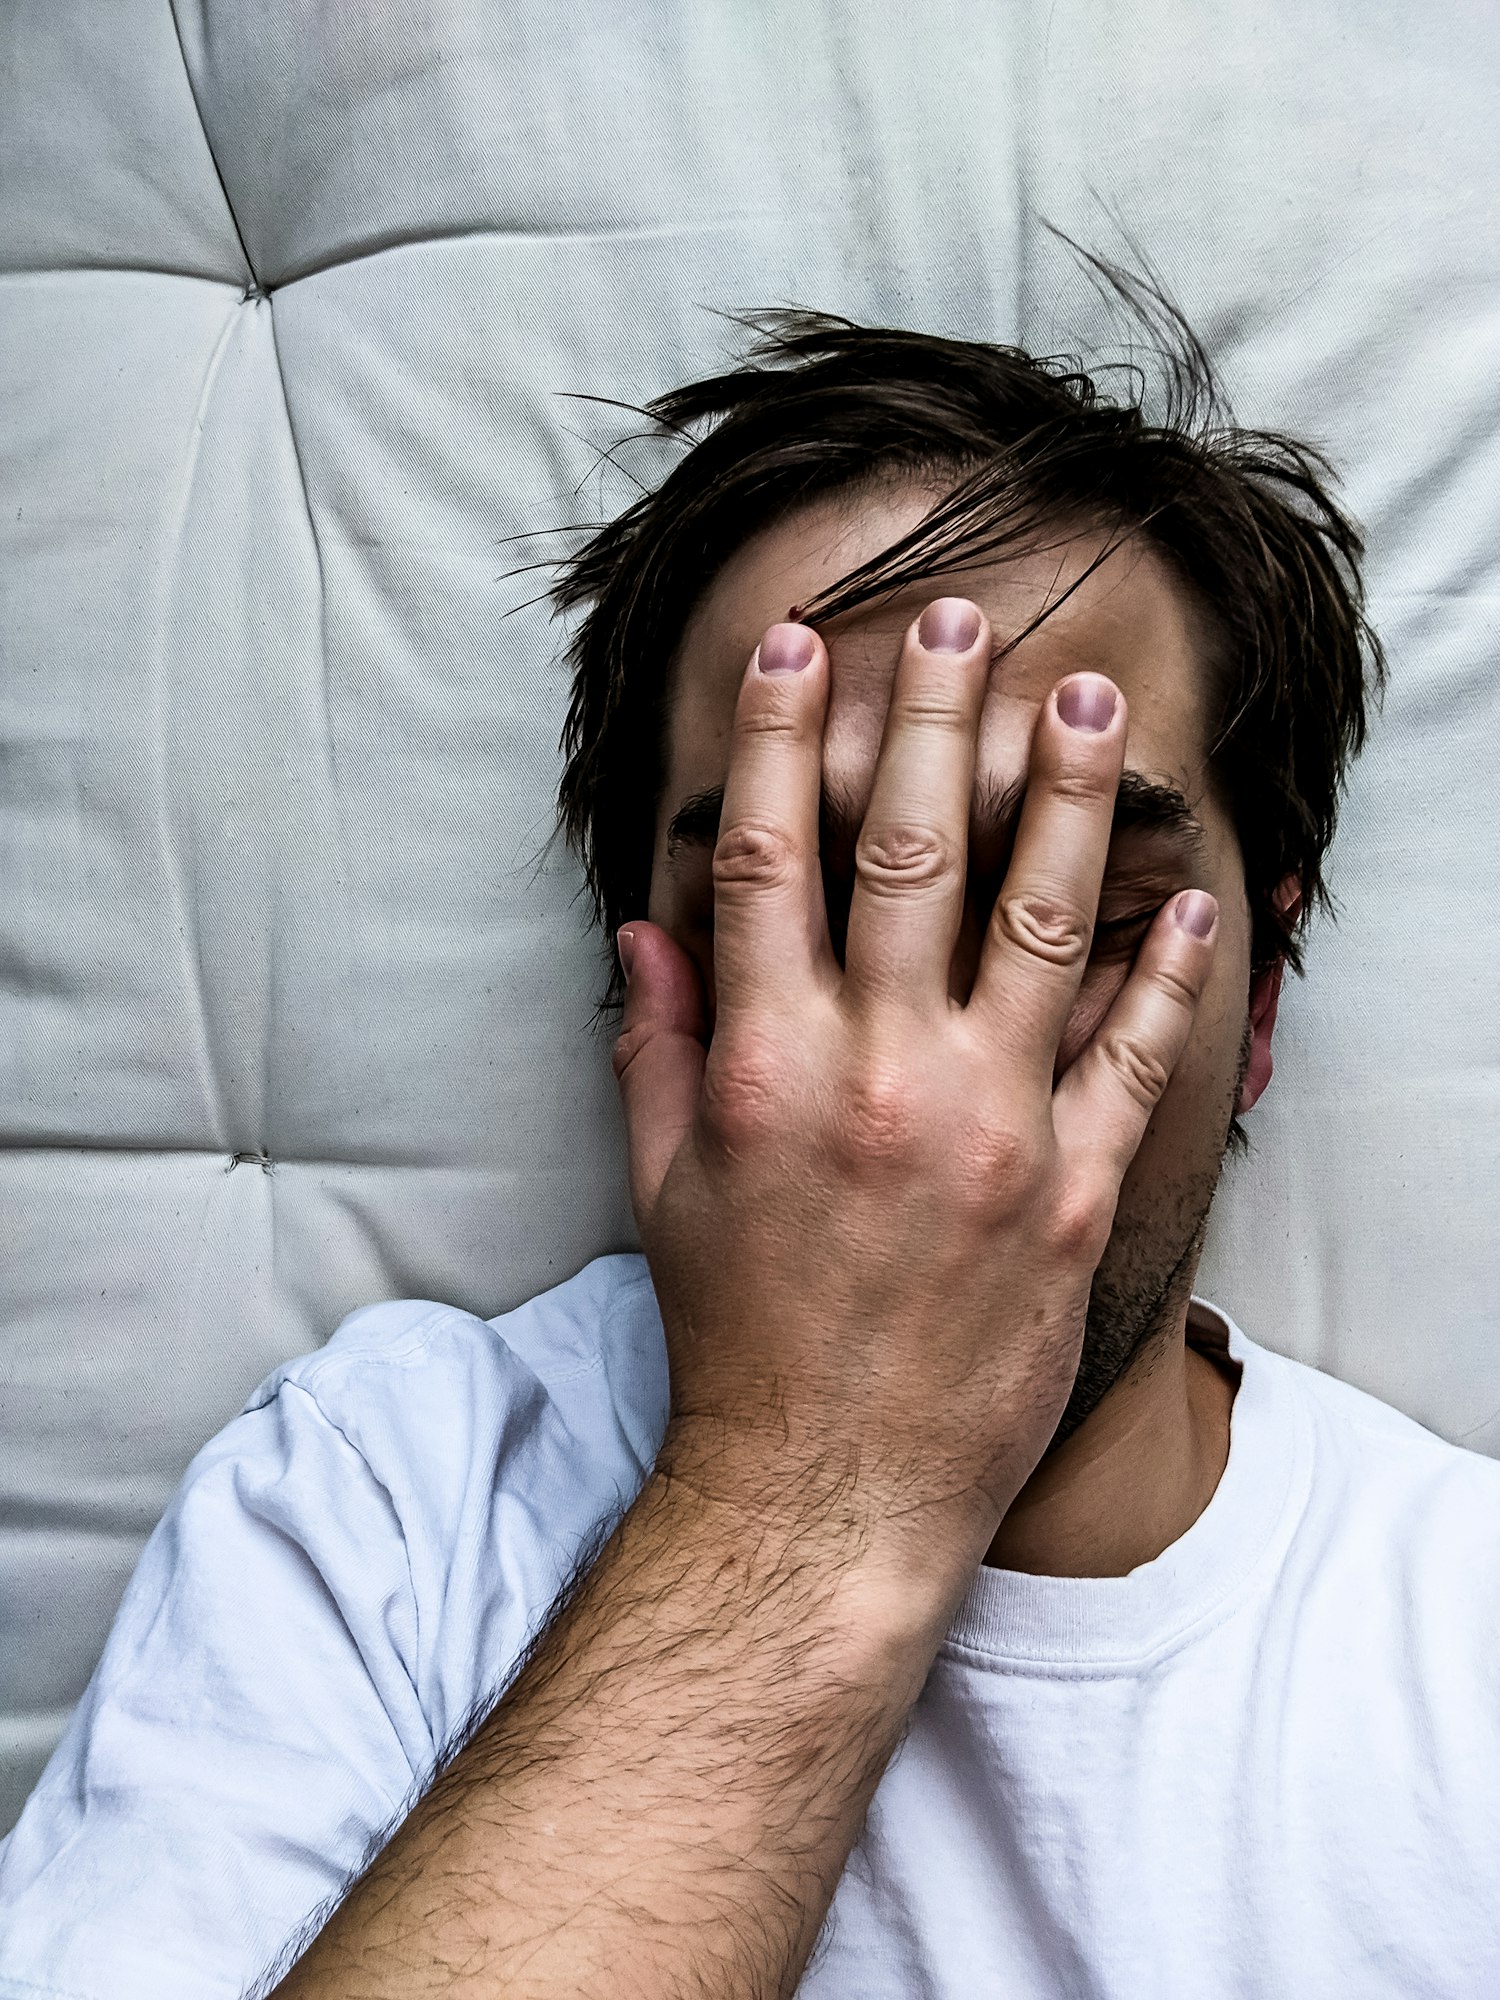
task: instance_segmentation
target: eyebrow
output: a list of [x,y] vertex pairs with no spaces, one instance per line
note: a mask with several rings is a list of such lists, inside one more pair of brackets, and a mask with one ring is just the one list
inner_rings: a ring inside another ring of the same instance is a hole
[[[1114,804],[1111,838],[1125,832],[1143,831],[1191,865],[1207,860],[1208,835],[1183,792],[1175,784],[1128,767],[1122,772]],[[687,850],[711,848],[717,843],[724,799],[723,785],[715,785],[690,795],[670,816],[666,838],[667,865],[672,867]],[[988,845],[1009,846],[1018,824],[1026,789],[1024,777],[1004,785],[981,778],[976,789],[973,817],[977,840]],[[857,804],[848,794],[824,784],[820,804],[820,852],[852,851],[860,829]]]

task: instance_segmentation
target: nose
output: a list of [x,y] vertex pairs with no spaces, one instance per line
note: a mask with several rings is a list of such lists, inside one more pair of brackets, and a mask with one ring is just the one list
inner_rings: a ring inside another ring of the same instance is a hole
[[[962,1005],[968,1002],[977,973],[985,937],[997,892],[993,883],[976,889],[972,875],[967,882],[962,917],[950,964],[948,989],[949,997]],[[837,963],[843,967],[853,883],[833,874],[825,865],[824,890],[830,940]]]

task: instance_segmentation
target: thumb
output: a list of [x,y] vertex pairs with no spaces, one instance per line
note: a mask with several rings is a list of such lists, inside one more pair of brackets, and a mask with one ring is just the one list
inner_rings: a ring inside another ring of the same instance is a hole
[[709,1034],[702,980],[692,958],[663,929],[642,919],[621,927],[616,939],[628,980],[621,1032],[613,1048],[612,1065],[620,1089],[627,1129],[631,1198],[638,1226],[649,1216],[669,1167],[695,1117],[699,1102]]

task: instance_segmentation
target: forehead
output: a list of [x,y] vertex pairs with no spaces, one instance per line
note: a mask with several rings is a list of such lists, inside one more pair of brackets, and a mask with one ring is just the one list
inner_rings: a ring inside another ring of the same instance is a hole
[[[1080,582],[1106,544],[1102,532],[1058,530],[1054,546],[996,563],[950,572],[817,625],[830,653],[831,681],[824,749],[824,783],[848,797],[867,803],[904,630],[933,596],[969,596],[986,611],[997,645],[1005,644],[1045,607],[1076,586],[1044,623],[991,668],[979,735],[978,777],[1001,786],[1024,774],[1036,712],[1057,680],[1079,669],[1105,673],[1123,690],[1129,709],[1126,766],[1174,784],[1196,805],[1205,804],[1200,679],[1201,636],[1191,602],[1161,558],[1144,543],[1125,544]],[[837,495],[797,511],[748,540],[725,565],[692,613],[674,662],[664,791],[658,815],[658,860],[667,819],[683,797],[724,781],[736,698],[750,654],[766,629],[914,527],[938,496],[936,490],[904,488],[873,496]]]

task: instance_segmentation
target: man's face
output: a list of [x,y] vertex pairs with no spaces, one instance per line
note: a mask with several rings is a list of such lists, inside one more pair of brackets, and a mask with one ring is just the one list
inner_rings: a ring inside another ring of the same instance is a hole
[[[1202,830],[1201,842],[1148,823],[1117,827],[1101,888],[1095,944],[1057,1054],[1059,1075],[1087,1044],[1121,989],[1147,925],[1109,931],[1115,920],[1148,915],[1183,887],[1205,888],[1217,898],[1221,917],[1212,970],[1189,1040],[1122,1185],[1113,1232],[1094,1279],[1078,1381],[1054,1443],[1072,1431],[1135,1359],[1158,1351],[1158,1340],[1180,1331],[1234,1107],[1246,1104],[1250,928],[1240,851],[1232,823],[1210,795],[1205,764],[1197,638],[1190,603],[1160,558],[1140,543],[1116,552],[990,674],[979,735],[965,912],[950,971],[950,994],[966,1001],[1012,842],[987,804],[1024,780],[1036,712],[1058,679],[1083,668],[1108,675],[1127,697],[1129,716],[1124,770],[1181,792]],[[904,487],[875,497],[834,496],[791,515],[746,542],[719,574],[690,619],[678,654],[647,914],[693,957],[703,977],[710,1025],[714,1017],[712,813],[698,809],[696,837],[668,839],[680,807],[726,778],[738,684],[763,630],[910,529],[931,506],[934,492]],[[850,822],[846,836],[825,845],[823,860],[833,942],[838,955],[854,877],[853,841],[870,795],[903,631],[933,596],[968,596],[985,610],[998,646],[1076,579],[1105,544],[1092,532],[1073,543],[999,564],[952,572],[818,626],[831,655],[831,689],[823,759],[825,809]]]

